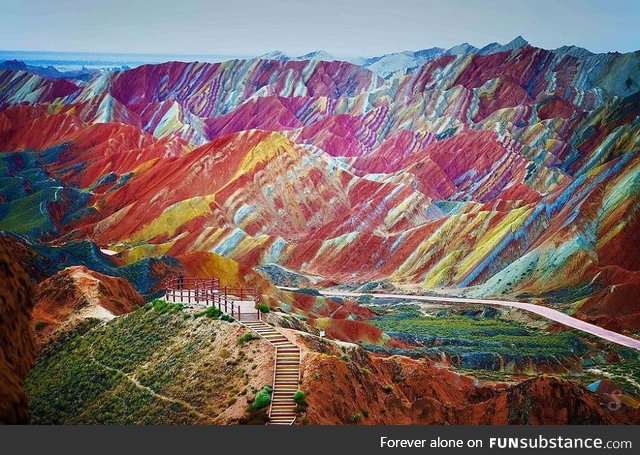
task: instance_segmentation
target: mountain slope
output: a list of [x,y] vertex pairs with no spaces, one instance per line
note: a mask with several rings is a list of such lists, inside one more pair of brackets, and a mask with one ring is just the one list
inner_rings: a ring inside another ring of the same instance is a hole
[[27,236],[33,241],[59,243],[86,240],[121,253],[122,261],[154,260],[155,256],[213,252],[251,267],[272,264],[331,283],[357,287],[373,281],[400,288],[530,298],[620,330],[636,331],[637,309],[623,302],[635,293],[637,264],[633,239],[637,229],[640,53],[594,54],[571,48],[540,49],[519,37],[504,45],[492,44],[479,49],[469,45],[398,54],[418,63],[382,78],[371,69],[384,58],[359,65],[333,60],[321,53],[295,58],[278,55],[212,64],[172,62],[98,74],[87,80],[48,79],[23,68],[3,69],[2,104],[0,108],[0,230]]

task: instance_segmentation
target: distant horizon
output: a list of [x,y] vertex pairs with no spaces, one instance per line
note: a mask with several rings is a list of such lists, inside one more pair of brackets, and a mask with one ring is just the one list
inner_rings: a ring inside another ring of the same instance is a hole
[[539,0],[532,2],[465,0],[438,1],[432,0],[325,0],[320,8],[315,2],[291,0],[237,0],[233,2],[204,0],[112,0],[108,2],[80,3],[76,0],[4,0],[3,5],[3,26],[0,30],[0,43],[8,50],[19,52],[54,52],[153,55],[190,55],[257,56],[277,50],[293,57],[320,50],[340,58],[365,57],[440,47],[447,49],[465,42],[478,47],[494,42],[505,43],[522,34],[533,46],[548,49],[571,45],[597,53],[617,52],[624,53],[640,50],[640,34],[632,32],[640,21],[640,2],[633,0]]
[[330,55],[337,58],[373,58],[385,55],[396,54],[407,52],[417,52],[425,50],[437,48],[447,50],[460,45],[470,45],[479,49],[494,43],[504,45],[520,37],[526,40],[530,46],[548,50],[553,50],[565,47],[573,47],[583,49],[593,54],[621,53],[619,54],[639,52],[640,48],[627,51],[614,50],[599,52],[576,44],[568,43],[555,47],[545,47],[535,44],[528,40],[526,36],[518,35],[511,40],[503,42],[499,42],[495,41],[482,44],[478,44],[467,41],[463,41],[453,46],[447,47],[439,45],[434,45],[413,49],[401,49],[388,52],[369,55],[357,55],[335,54],[320,48],[318,49],[310,49],[304,52],[298,53],[291,53],[276,49],[258,54],[211,53],[154,52],[101,51],[48,50],[28,49],[0,49],[0,56],[5,53],[44,54],[56,54],[72,56],[82,55],[129,56],[152,57],[150,56],[164,57],[178,56],[185,57],[214,57],[218,58],[223,57],[232,59],[239,58],[254,58],[273,53],[281,53],[289,57],[300,57],[309,54],[319,52],[325,52]]

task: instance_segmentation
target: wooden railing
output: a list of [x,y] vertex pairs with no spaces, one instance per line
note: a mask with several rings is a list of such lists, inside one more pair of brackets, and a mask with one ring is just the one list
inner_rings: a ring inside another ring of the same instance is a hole
[[219,289],[219,279],[216,277],[205,278],[197,277],[175,277],[168,279],[165,283],[165,287],[173,289]]
[[[261,314],[257,307],[261,296],[256,287],[220,287],[218,278],[184,277],[175,277],[165,281],[165,300],[175,303],[185,303],[189,305],[194,304],[204,306],[214,306],[224,313],[242,321],[261,320]],[[248,301],[254,302],[253,306],[242,305],[239,303]]]

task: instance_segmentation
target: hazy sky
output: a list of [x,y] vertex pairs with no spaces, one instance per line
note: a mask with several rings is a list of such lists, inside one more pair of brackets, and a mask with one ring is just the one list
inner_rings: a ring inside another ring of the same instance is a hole
[[2,0],[0,8],[0,50],[25,50],[190,54],[257,55],[277,49],[295,55],[321,49],[338,56],[368,56],[409,49],[414,50],[435,46],[450,47],[465,41],[480,47],[492,41],[507,42],[518,35],[524,36],[531,44],[547,48],[553,48],[572,43],[596,52],[640,50],[640,0],[544,0],[534,1],[512,0],[385,0],[323,0],[317,1],[263,0]]

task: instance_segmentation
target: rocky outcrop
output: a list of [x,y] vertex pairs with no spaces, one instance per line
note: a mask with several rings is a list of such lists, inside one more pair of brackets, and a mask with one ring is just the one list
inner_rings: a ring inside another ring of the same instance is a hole
[[591,392],[584,387],[573,382],[550,377],[539,377],[516,384],[496,383],[483,384],[470,377],[454,373],[426,359],[416,360],[401,356],[376,357],[359,348],[306,337],[306,342],[311,351],[306,351],[303,357],[303,374],[301,388],[305,393],[308,404],[305,412],[306,422],[313,424],[523,424],[619,424],[640,422],[640,409],[627,407],[618,396]]
[[23,387],[23,380],[31,368],[34,360],[34,344],[31,326],[31,312],[33,303],[31,286],[28,277],[20,265],[15,262],[11,251],[4,242],[0,242],[0,423],[7,424],[25,424],[29,422],[28,399]]
[[109,276],[93,271],[83,266],[75,266],[66,268],[38,285],[35,292],[35,306],[33,314],[37,340],[41,343],[48,341],[65,331],[71,330],[81,322],[89,318],[105,320],[109,320],[118,315],[124,314],[144,305],[145,301],[126,279]]

